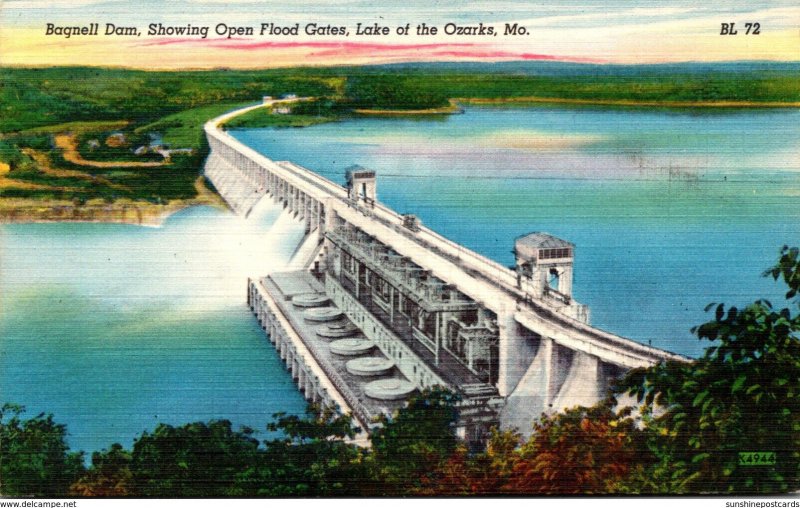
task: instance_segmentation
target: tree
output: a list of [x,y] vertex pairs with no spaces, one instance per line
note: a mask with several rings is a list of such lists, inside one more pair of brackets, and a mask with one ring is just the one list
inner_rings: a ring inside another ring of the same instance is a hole
[[463,444],[459,444],[453,454],[429,475],[423,475],[420,487],[415,489],[412,493],[427,496],[438,496],[497,495],[503,493],[503,487],[510,479],[518,458],[517,448],[521,442],[521,436],[518,432],[493,430],[484,452],[471,454]]
[[114,443],[109,450],[92,453],[92,466],[79,480],[71,485],[69,491],[69,495],[84,497],[121,497],[133,495],[132,486],[132,473],[130,467],[132,460],[131,453],[123,448],[119,443]]
[[431,388],[411,397],[406,406],[397,411],[393,418],[382,417],[371,435],[373,476],[381,489],[373,493],[365,492],[374,495],[404,495],[413,489],[420,488],[428,477],[448,459],[456,449],[457,441],[454,426],[457,419],[456,404],[460,397],[442,388]]
[[12,404],[4,404],[0,410],[0,494],[11,496],[58,497],[66,495],[69,485],[79,477],[84,471],[82,452],[71,453],[66,442],[66,426],[54,422],[53,415],[43,413],[24,421],[20,416],[24,411],[24,407]]
[[426,84],[423,80],[394,75],[384,74],[386,75],[369,75],[353,76],[348,78],[345,87],[345,96],[352,106],[358,108],[367,108],[409,110],[434,108],[448,105],[448,97],[444,90],[437,89],[434,85]]
[[138,496],[171,497],[221,497],[237,495],[236,484],[238,476],[257,465],[258,441],[252,437],[252,429],[245,428],[240,431],[232,431],[230,420],[219,420],[206,423],[200,422],[192,423],[179,427],[161,424],[151,433],[145,432],[134,443],[131,462],[133,493]]
[[508,482],[503,486],[503,492],[514,494],[551,494],[555,495],[620,493],[628,491],[627,482],[629,476],[648,460],[642,434],[636,427],[635,422],[624,413],[620,416],[612,410],[614,399],[609,399],[590,408],[578,407],[550,416],[544,416],[534,426],[534,431],[528,441],[522,445]]
[[[800,261],[797,248],[783,247],[778,264],[763,274],[788,285],[786,308],[775,310],[769,301],[759,300],[741,309],[712,304],[706,310],[714,309],[714,319],[692,330],[702,340],[710,340],[712,344],[701,358],[691,363],[669,362],[631,372],[618,390],[636,395],[650,418],[651,444],[659,461],[650,473],[656,482],[667,486],[672,492],[757,493],[787,492],[800,488],[800,321],[797,295],[800,288]],[[776,464],[756,467],[740,463],[741,452],[767,452],[775,454]]]
[[363,458],[365,451],[358,446],[346,441],[354,438],[356,433],[351,416],[338,414],[329,408],[321,409],[310,405],[304,418],[280,413],[273,416],[278,420],[268,425],[268,430],[281,432],[285,437],[264,442],[266,449],[260,454],[257,466],[247,471],[236,480],[240,490],[239,495],[256,496],[351,496],[359,494],[363,483],[368,480]]

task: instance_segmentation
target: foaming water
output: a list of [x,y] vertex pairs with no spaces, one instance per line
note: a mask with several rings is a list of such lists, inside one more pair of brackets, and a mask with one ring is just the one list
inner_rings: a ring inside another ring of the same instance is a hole
[[0,226],[0,400],[24,404],[30,413],[53,412],[59,422],[67,423],[71,448],[92,451],[107,447],[115,441],[129,446],[135,436],[161,422],[176,424],[222,417],[261,430],[275,411],[301,412],[306,405],[246,306],[246,277],[264,274],[284,266],[303,236],[303,225],[265,198],[246,219],[205,207],[190,208],[172,216],[159,228],[109,224],[16,224]]

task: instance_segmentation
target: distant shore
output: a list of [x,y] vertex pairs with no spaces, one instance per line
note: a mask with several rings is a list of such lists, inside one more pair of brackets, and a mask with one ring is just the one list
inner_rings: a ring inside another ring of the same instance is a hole
[[66,200],[45,200],[29,198],[0,198],[0,223],[92,222],[113,223],[121,223],[148,226],[160,226],[171,215],[188,207],[204,205],[222,209],[228,208],[220,196],[206,187],[201,176],[195,184],[199,195],[193,199],[173,200],[165,204],[159,204],[127,199],[119,199],[109,203],[102,199],[93,199],[81,204]]
[[448,114],[460,113],[464,110],[457,104],[462,100],[458,99],[450,99],[448,105],[436,108],[417,109],[413,110],[397,109],[355,109],[354,112],[358,114],[367,115],[388,115],[392,116],[413,115],[425,115]]
[[580,99],[558,98],[528,96],[526,97],[498,98],[458,98],[453,100],[460,103],[477,105],[494,104],[561,104],[617,106],[683,108],[800,108],[800,102],[787,102],[767,101],[763,102],[753,101],[639,101],[620,99]]
[[354,109],[354,113],[362,115],[385,116],[408,116],[441,115],[464,113],[464,108],[460,105],[514,105],[521,106],[537,104],[555,104],[589,106],[651,107],[660,108],[742,108],[746,109],[769,108],[800,108],[800,102],[756,101],[643,101],[620,99],[579,99],[526,96],[524,97],[489,98],[455,98],[449,100],[449,105],[444,107],[411,110],[399,109]]

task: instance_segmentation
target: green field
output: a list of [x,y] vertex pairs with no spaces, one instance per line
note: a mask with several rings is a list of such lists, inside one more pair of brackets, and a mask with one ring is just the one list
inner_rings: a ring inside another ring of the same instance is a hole
[[345,118],[351,114],[343,99],[329,98],[319,98],[321,99],[306,100],[292,103],[284,106],[289,109],[289,114],[278,114],[275,108],[259,108],[225,122],[224,128],[228,129],[247,128],[259,128],[272,127],[276,128],[297,127],[305,127],[316,124],[339,120]]
[[306,115],[296,115],[292,114],[282,115],[271,114],[268,110],[258,109],[247,113],[241,116],[233,119],[226,123],[224,127],[230,129],[259,128],[265,128],[269,127],[282,128],[292,127],[296,128],[309,126],[330,121],[334,121],[338,118],[326,116],[318,117]]
[[229,111],[252,105],[253,101],[248,102],[225,102],[198,107],[168,115],[158,120],[139,127],[133,131],[138,134],[145,133],[157,133],[161,135],[162,142],[169,147],[180,148],[192,148],[199,149],[204,146],[203,126],[205,122]]
[[279,95],[283,93],[318,96],[334,93],[336,88],[328,77],[310,77],[290,72],[252,71],[147,72],[134,70],[68,67],[39,69],[17,68],[3,68],[0,77],[0,101],[3,111],[0,121],[0,132],[10,132],[42,126],[80,120],[127,120],[139,126],[154,122],[171,114],[221,102],[240,102],[258,100],[264,95]]

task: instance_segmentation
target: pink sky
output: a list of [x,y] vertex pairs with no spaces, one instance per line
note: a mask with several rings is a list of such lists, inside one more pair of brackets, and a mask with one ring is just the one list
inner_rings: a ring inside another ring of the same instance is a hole
[[[254,68],[305,65],[361,64],[412,61],[476,60],[485,61],[522,60],[552,60],[601,63],[658,63],[663,62],[756,60],[800,61],[800,8],[794,1],[731,1],[722,6],[699,6],[687,0],[665,0],[661,2],[610,0],[599,2],[563,1],[555,4],[508,0],[478,0],[473,2],[406,0],[402,4],[386,2],[301,0],[291,5],[270,0],[222,2],[218,0],[175,0],[167,10],[162,2],[122,0],[5,0],[0,13],[0,65],[100,65],[145,68]],[[160,36],[147,34],[150,22],[175,27],[204,27],[207,36]],[[58,27],[85,26],[92,22],[100,24],[100,35],[46,35],[48,23]],[[444,33],[446,25],[495,27],[496,35],[461,35]],[[307,23],[328,24],[344,27],[348,34],[313,36],[303,34]],[[261,35],[261,24],[266,22],[299,27],[298,35]],[[365,26],[376,22],[391,29],[388,35],[355,35],[358,22]],[[251,28],[253,33],[227,38],[216,34],[217,26]],[[133,28],[135,35],[103,35],[107,23]],[[721,22],[737,21],[740,35],[720,36]],[[744,35],[744,21],[760,20],[760,35]],[[417,35],[415,27],[423,22],[440,30],[437,35]],[[505,24],[517,24],[528,32],[524,35],[504,35]],[[409,25],[409,34],[397,34],[397,28]]]

